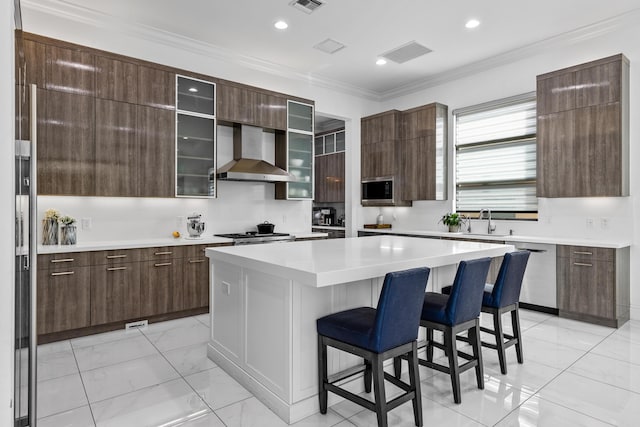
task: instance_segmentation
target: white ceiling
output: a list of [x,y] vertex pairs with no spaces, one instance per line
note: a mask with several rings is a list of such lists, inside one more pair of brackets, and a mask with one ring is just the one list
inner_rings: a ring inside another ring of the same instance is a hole
[[[125,25],[141,26],[197,40],[223,52],[229,52],[325,81],[332,82],[381,97],[399,88],[417,84],[488,59],[514,53],[553,37],[561,37],[569,33],[601,29],[606,24],[636,13],[640,7],[640,0],[547,0],[525,1],[503,0],[461,0],[442,2],[423,0],[326,0],[324,5],[309,15],[289,6],[290,0],[21,0],[30,7],[45,4],[101,16],[106,20],[115,19]],[[429,54],[402,64],[390,62],[384,66],[374,65],[378,55],[414,40],[434,51]],[[328,37],[347,45],[332,56],[312,48]],[[463,26],[470,17],[481,21],[481,25],[472,31]],[[279,18],[290,23],[286,31],[275,30],[273,24]],[[29,30],[28,12],[25,16],[25,29]]]

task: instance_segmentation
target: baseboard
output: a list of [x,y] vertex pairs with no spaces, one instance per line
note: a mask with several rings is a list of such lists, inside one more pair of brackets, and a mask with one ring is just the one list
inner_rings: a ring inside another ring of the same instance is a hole
[[519,308],[521,308],[544,313],[555,315],[559,315],[559,310],[556,308],[554,308],[527,303],[521,302],[519,304]]

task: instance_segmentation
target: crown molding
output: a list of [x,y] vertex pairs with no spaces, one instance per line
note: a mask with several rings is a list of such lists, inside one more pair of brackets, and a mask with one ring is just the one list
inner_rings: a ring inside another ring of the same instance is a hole
[[[29,10],[62,18],[87,25],[108,30],[113,30],[128,36],[145,40],[154,43],[175,48],[258,71],[303,82],[308,85],[337,91],[373,101],[379,101],[381,95],[377,92],[311,73],[303,73],[298,70],[265,60],[246,55],[242,55],[222,47],[159,29],[154,27],[120,19],[89,8],[82,7],[63,0],[40,0],[36,1],[28,0],[21,0],[23,10]],[[164,64],[174,66],[175,64]]]
[[554,36],[478,61],[453,69],[444,71],[423,79],[386,91],[379,93],[380,99],[384,101],[413,93],[466,77],[542,53],[553,47],[571,46],[584,41],[602,36],[624,27],[640,23],[640,8],[638,8],[617,16],[585,26]]

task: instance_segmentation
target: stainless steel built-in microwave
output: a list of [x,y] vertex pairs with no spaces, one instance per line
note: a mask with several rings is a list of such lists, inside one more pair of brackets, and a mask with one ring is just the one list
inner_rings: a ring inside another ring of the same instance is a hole
[[380,177],[378,178],[371,178],[362,180],[362,206],[391,205],[395,203],[395,196],[394,181],[393,177]]

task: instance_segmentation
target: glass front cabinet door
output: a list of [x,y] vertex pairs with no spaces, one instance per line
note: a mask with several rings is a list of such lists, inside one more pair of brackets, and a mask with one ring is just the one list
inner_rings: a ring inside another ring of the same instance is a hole
[[216,158],[216,124],[215,97],[216,89],[214,83],[177,75],[176,84],[176,197],[216,197],[216,182],[215,178]]
[[314,193],[314,106],[312,105],[289,100],[287,103],[287,169],[296,179],[296,181],[287,183],[287,199],[313,199]]

